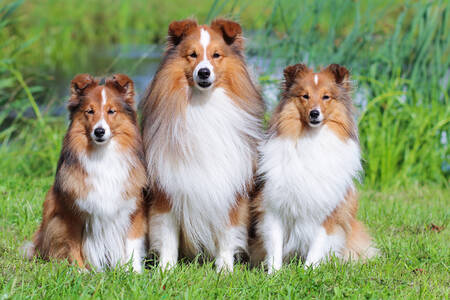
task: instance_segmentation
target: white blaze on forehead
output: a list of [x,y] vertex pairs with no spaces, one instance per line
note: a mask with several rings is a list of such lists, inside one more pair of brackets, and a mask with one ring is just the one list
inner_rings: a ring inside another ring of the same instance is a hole
[[318,85],[319,77],[318,79],[318,74],[315,74],[314,77],[314,81],[315,85]]
[[103,86],[101,93],[102,98],[101,111],[101,118],[99,122],[94,127],[94,129],[97,125],[101,126],[101,125],[105,126],[104,125],[108,126],[105,120],[104,119],[104,114],[103,110],[107,100],[106,91],[104,87]]
[[107,101],[105,88],[102,88],[102,93],[101,91],[102,99],[102,105],[103,107],[106,103],[106,101]]
[[207,48],[210,42],[210,36],[207,30],[206,30],[202,28],[200,34],[200,44],[203,46],[204,50],[204,56],[203,60],[207,60],[207,53],[206,55]]

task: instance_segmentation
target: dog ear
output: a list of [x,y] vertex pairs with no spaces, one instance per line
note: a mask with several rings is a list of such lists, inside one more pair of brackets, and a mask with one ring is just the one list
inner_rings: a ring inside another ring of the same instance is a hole
[[123,96],[125,101],[128,105],[133,106],[134,104],[134,99],[135,93],[134,88],[134,84],[133,82],[127,75],[118,73],[120,74],[114,74],[109,80],[108,78],[105,85],[111,88],[115,89]]
[[172,48],[178,45],[186,34],[188,32],[194,28],[198,26],[196,21],[192,19],[184,19],[186,20],[172,22],[169,26],[168,35],[168,48]]
[[284,76],[284,90],[286,91],[290,88],[297,78],[305,74],[309,71],[309,68],[304,64],[297,64],[286,67],[283,72]]
[[223,19],[215,19],[211,24],[211,28],[216,31],[220,33],[223,37],[226,43],[229,45],[237,46],[238,50],[243,50],[242,27],[237,23],[229,20]]
[[79,74],[74,77],[71,82],[71,95],[69,100],[68,107],[69,111],[72,112],[80,105],[81,97],[85,95],[91,89],[97,86],[98,82],[89,74]]
[[349,80],[350,76],[350,72],[344,67],[338,64],[330,64],[326,69],[326,71],[330,72],[333,76],[337,84],[341,85],[345,88],[350,88],[350,82]]

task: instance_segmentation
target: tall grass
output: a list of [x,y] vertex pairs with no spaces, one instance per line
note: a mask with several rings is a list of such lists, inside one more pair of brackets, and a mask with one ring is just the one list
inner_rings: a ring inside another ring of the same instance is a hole
[[[447,139],[450,127],[449,85],[450,65],[450,24],[449,19],[450,7],[447,2],[441,1],[426,2],[422,1],[403,5],[396,4],[380,10],[377,2],[322,1],[306,2],[301,4],[285,1],[274,1],[271,15],[261,31],[254,34],[249,52],[268,64],[265,68],[267,76],[276,71],[276,75],[286,65],[302,61],[317,68],[330,63],[339,63],[350,67],[354,76],[360,111],[359,122],[361,140],[365,161],[366,181],[371,186],[387,186],[430,181],[448,185],[450,151]],[[396,21],[384,23],[394,13]],[[276,28],[284,28],[281,38]],[[353,24],[348,26],[349,18]]]
[[36,40],[33,36],[25,39],[16,36],[14,28],[20,21],[17,15],[17,11],[24,1],[13,1],[5,4],[0,2],[0,48],[1,52],[0,63],[0,170],[6,174],[10,172],[16,172],[17,174],[30,175],[39,170],[47,170],[46,174],[51,174],[55,168],[60,145],[63,125],[55,127],[55,124],[62,124],[60,119],[42,115],[37,103],[36,97],[43,97],[44,88],[39,83],[39,79],[34,72],[29,72],[25,75],[21,72],[26,70],[20,60],[31,51],[31,47]]
[[420,104],[421,100],[416,95],[417,91],[410,81],[399,78],[382,82],[369,78],[359,77],[361,85],[370,84],[372,98],[363,111],[359,119],[359,126],[364,157],[366,177],[366,183],[372,186],[381,186],[386,187],[394,185],[403,185],[407,183],[420,183],[431,181],[447,184],[448,172],[444,165],[449,158],[448,141],[442,141],[442,137],[448,134],[450,119],[450,106],[442,104],[435,100]]
[[122,57],[100,58],[98,53],[117,44],[125,47],[138,44],[163,43],[170,20],[194,16],[201,22],[207,22],[217,16],[228,16],[240,21],[246,30],[248,55],[261,73],[260,81],[263,86],[279,82],[282,69],[287,65],[301,61],[316,67],[334,63],[344,64],[351,69],[356,85],[356,101],[359,108],[359,127],[365,162],[366,183],[377,187],[429,182],[448,185],[450,154],[448,144],[450,113],[449,109],[450,43],[450,5],[445,1],[366,1],[324,0],[299,2],[286,0],[262,1],[210,0],[200,6],[189,0],[176,0],[169,2],[149,1],[102,0],[88,3],[70,0],[66,1],[45,0],[38,2],[7,1],[0,3],[0,165],[1,169],[27,174],[52,174],[58,155],[60,142],[65,126],[62,118],[53,118],[45,113],[45,108],[64,101],[56,97],[54,90],[59,88],[58,78],[80,72],[104,73]]

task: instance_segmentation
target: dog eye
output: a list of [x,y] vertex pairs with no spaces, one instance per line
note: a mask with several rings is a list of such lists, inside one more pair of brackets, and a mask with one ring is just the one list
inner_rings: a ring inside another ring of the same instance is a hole
[[218,53],[214,53],[213,56],[213,58],[219,58],[220,56],[220,54]]
[[189,56],[193,58],[197,58],[197,56],[196,52],[194,52],[189,55]]
[[108,114],[112,115],[113,114],[117,111],[114,111],[116,110],[110,109],[108,110]]
[[89,109],[85,111],[87,112],[85,113],[90,114],[94,114],[94,110],[93,109]]
[[301,96],[305,99],[309,99],[309,95],[307,94],[305,94]]
[[327,95],[324,95],[322,99],[325,100],[327,100],[331,98]]

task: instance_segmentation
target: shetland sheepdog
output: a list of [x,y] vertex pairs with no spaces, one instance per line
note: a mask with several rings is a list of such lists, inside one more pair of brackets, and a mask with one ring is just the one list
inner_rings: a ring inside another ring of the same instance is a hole
[[76,76],[71,83],[71,95],[68,105],[70,113],[70,125],[64,139],[54,183],[47,195],[43,207],[43,215],[42,222],[32,241],[26,245],[25,253],[29,258],[36,256],[46,259],[65,259],[83,268],[98,270],[117,266],[131,261],[132,268],[139,273],[142,269],[142,259],[145,254],[145,240],[147,224],[143,195],[143,189],[147,182],[146,177],[144,155],[134,107],[134,86],[130,78],[122,74],[116,74],[102,85],[87,73]]
[[150,250],[159,255],[160,268],[169,268],[176,264],[179,254],[187,258],[202,254],[207,258],[214,258],[217,270],[233,271],[234,254],[247,249],[247,231],[249,211],[249,192],[252,188],[257,158],[257,144],[260,137],[261,121],[264,105],[259,91],[255,86],[248,71],[244,58],[244,47],[241,26],[237,23],[222,19],[214,20],[210,26],[198,25],[196,21],[190,19],[171,23],[169,27],[167,49],[161,64],[143,102],[143,137],[151,195],[151,203],[149,213],[149,238]]
[[252,260],[258,262],[265,258],[269,273],[281,268],[283,260],[297,256],[303,259],[305,266],[316,266],[331,255],[347,260],[373,257],[377,252],[363,226],[356,218],[358,203],[354,182],[359,176],[362,169],[357,127],[354,120],[349,73],[345,67],[333,64],[316,74],[302,63],[285,68],[284,73],[284,82],[282,98],[271,119],[267,140],[260,145],[261,158],[258,173],[262,177],[263,186],[259,194],[255,199],[256,239],[252,253]]

